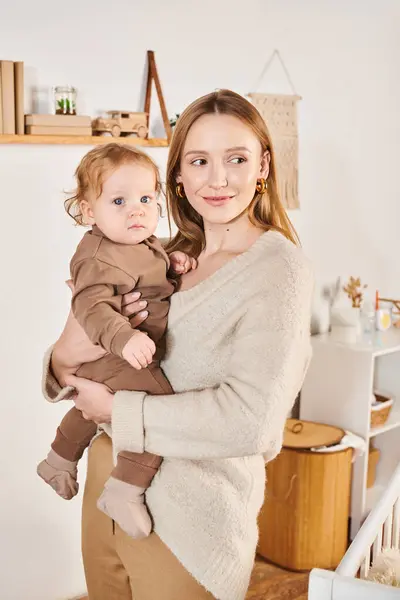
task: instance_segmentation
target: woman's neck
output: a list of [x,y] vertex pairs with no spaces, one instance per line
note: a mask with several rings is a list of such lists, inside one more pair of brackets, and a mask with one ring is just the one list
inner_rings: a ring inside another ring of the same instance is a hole
[[241,218],[228,224],[220,224],[204,222],[204,229],[206,246],[202,253],[203,257],[209,256],[221,253],[239,254],[249,248],[264,231],[257,227],[250,222],[246,215]]

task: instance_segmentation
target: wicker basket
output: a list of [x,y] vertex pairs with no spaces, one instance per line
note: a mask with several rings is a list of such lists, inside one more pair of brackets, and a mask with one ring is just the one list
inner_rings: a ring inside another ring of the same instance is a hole
[[289,419],[286,426],[282,451],[277,458],[267,465],[267,481],[265,499],[259,518],[259,534],[258,553],[269,561],[288,570],[301,571],[309,571],[315,567],[330,569],[336,568],[347,549],[353,448],[346,448],[331,452],[312,452],[310,448],[329,447],[340,442],[344,435],[344,431],[335,427],[303,421],[296,421]]
[[375,391],[373,395],[374,395],[375,399],[375,403],[371,407],[371,413],[370,424],[371,428],[382,426],[385,424],[389,416],[393,403],[393,398],[386,394],[379,392]]

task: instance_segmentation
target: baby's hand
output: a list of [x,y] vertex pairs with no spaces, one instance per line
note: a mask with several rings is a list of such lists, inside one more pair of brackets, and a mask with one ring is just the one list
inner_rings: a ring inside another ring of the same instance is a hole
[[169,254],[170,264],[170,270],[177,275],[181,275],[187,272],[192,269],[196,269],[197,265],[197,259],[189,257],[186,253],[179,251],[175,251]]
[[136,330],[133,335],[125,345],[122,351],[123,358],[133,367],[138,370],[145,368],[152,362],[153,356],[156,350],[156,347],[154,343],[147,334]]

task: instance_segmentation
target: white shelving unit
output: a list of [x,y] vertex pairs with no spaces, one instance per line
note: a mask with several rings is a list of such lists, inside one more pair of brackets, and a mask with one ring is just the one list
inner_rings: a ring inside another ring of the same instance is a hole
[[[374,488],[367,489],[368,452],[355,460],[353,472],[351,511],[351,538],[354,538],[367,514],[375,505],[400,460],[400,329],[393,328],[385,332],[376,332],[370,337],[361,337],[356,344],[343,344],[333,341],[329,334],[312,337],[313,357],[301,392],[300,411],[300,419],[334,425],[357,434],[368,442],[373,439],[374,446],[381,451]],[[389,419],[382,427],[370,428],[371,393],[374,389],[388,390],[395,399]]]

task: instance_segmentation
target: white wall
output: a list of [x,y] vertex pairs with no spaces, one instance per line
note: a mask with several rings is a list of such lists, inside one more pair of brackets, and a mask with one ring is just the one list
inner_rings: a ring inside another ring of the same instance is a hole
[[[145,50],[154,49],[169,113],[173,115],[198,96],[219,87],[229,87],[243,94],[250,91],[272,49],[278,47],[303,100],[300,104],[300,162],[301,210],[292,214],[307,253],[312,257],[321,280],[341,275],[359,274],[375,289],[400,297],[399,219],[400,94],[399,7],[397,0],[302,0],[203,0],[199,2],[148,0],[140,2],[129,0],[69,2],[61,6],[49,0],[27,3],[10,2],[2,6],[0,25],[0,58],[26,61],[28,81],[41,89],[41,107],[46,101],[46,88],[69,82],[79,89],[79,107],[83,113],[94,114],[100,109],[142,107]],[[53,600],[71,597],[85,589],[79,550],[79,516],[81,496],[69,503],[60,499],[35,476],[35,465],[44,455],[65,407],[47,405],[40,396],[41,354],[59,332],[67,312],[69,296],[63,282],[68,273],[68,262],[81,232],[73,227],[62,209],[62,190],[71,187],[73,171],[87,148],[80,146],[0,146],[0,176],[2,281],[1,306],[2,409],[0,519],[0,596],[5,600]],[[276,64],[259,91],[291,91]],[[164,167],[167,149],[153,149],[150,154]],[[26,111],[32,109],[28,97]]]

